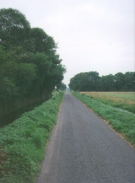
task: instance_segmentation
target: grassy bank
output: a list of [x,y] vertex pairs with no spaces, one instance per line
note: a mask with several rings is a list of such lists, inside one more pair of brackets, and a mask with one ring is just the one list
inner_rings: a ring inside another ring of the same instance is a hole
[[0,183],[29,183],[34,182],[35,177],[40,169],[40,164],[43,159],[45,151],[45,146],[49,138],[50,133],[56,121],[57,116],[59,109],[63,96],[63,92],[60,92],[44,103],[40,106],[29,112],[24,113],[21,117],[9,125],[0,129]]
[[80,92],[82,93],[92,97],[97,100],[105,104],[120,108],[124,110],[128,110],[127,111],[135,113],[135,92]]
[[116,131],[124,135],[126,139],[134,145],[135,145],[135,115],[131,113],[122,111],[118,110],[120,109],[115,108],[112,106],[107,105],[89,96],[75,92],[72,92],[73,96],[74,95],[84,103],[96,113],[104,119],[108,121]]

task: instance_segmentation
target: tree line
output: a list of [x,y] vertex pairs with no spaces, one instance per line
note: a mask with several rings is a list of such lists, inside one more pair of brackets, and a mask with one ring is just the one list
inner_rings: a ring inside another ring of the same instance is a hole
[[75,91],[135,91],[135,72],[127,72],[125,73],[119,72],[114,75],[110,74],[105,76],[99,76],[99,73],[94,71],[89,71],[91,72],[85,72],[79,73],[72,78],[71,79],[69,85],[70,89],[71,89]]
[[52,37],[47,34],[43,29],[39,28],[31,28],[30,24],[24,15],[19,11],[15,9],[10,8],[8,9],[0,9],[0,117],[4,114],[10,113],[18,108],[44,100],[48,98],[51,94],[55,87],[59,88],[63,79],[63,76],[66,70],[64,66],[61,63],[62,61],[56,51],[57,45]]
[[66,84],[62,83],[61,82],[61,86],[60,84],[59,90],[65,91],[67,87],[66,88]]

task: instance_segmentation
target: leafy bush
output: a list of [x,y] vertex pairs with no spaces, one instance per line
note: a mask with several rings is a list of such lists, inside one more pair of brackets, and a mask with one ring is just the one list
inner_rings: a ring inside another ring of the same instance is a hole
[[51,131],[55,123],[61,101],[63,96],[63,92],[58,93],[54,96],[56,97],[49,100],[40,106],[29,112],[25,113],[18,119],[11,124],[7,126],[0,129],[0,183],[26,183],[34,182],[35,176],[40,169],[40,163],[43,159],[45,146],[48,140]]

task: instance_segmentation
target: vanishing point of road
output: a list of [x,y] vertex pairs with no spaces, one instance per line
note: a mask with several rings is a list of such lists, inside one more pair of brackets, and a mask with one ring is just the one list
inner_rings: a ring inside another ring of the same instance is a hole
[[57,123],[52,133],[51,138],[47,146],[45,158],[42,165],[42,169],[40,174],[35,183],[135,183],[135,150],[108,126],[104,121],[91,111],[81,102],[68,92],[66,92],[61,107]]

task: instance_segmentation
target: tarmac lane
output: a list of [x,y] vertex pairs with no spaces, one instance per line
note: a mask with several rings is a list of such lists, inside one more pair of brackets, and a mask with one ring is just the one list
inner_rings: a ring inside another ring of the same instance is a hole
[[41,172],[37,178],[36,183],[135,183],[135,149],[133,148],[117,134],[99,117],[89,109],[69,92],[66,92],[62,103],[58,119],[56,124],[53,130],[49,143],[48,143],[44,161],[43,160]]

